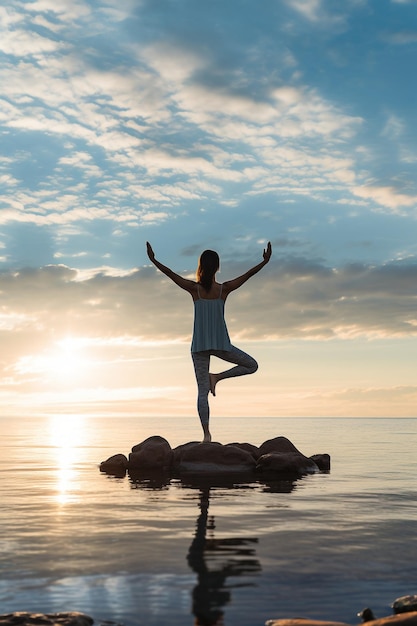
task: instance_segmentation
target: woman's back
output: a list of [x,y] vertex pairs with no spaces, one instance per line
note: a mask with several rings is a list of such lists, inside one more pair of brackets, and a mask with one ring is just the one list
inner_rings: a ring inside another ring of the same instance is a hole
[[197,298],[194,302],[194,325],[191,352],[198,352],[212,349],[221,350],[229,350],[231,345],[229,336],[224,318],[224,307],[225,303],[222,297],[222,284],[213,283],[212,287],[208,293],[198,285]]

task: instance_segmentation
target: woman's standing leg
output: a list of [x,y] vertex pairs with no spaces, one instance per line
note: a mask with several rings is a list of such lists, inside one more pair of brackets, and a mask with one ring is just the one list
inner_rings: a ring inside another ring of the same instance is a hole
[[228,378],[251,374],[257,371],[258,365],[255,359],[248,354],[232,345],[229,351],[215,350],[211,351],[212,354],[225,361],[235,363],[235,367],[229,369],[215,374],[210,373],[209,376],[210,391],[215,395],[215,388],[218,381]]
[[210,362],[210,351],[203,351],[192,353],[192,357],[193,361],[198,390],[197,404],[198,412],[203,430],[204,436],[203,442],[211,442],[211,435],[209,429],[209,413],[208,395],[210,388],[209,368]]

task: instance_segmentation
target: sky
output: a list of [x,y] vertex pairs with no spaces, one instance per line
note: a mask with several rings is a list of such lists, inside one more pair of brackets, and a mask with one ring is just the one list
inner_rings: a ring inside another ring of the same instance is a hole
[[165,278],[147,260],[145,242],[149,239],[160,261],[192,279],[200,252],[209,247],[221,256],[220,282],[236,277],[260,261],[267,241],[272,241],[273,257],[267,266],[227,300],[226,313],[232,342],[258,359],[259,369],[255,375],[220,383],[211,405],[212,416],[416,416],[417,286],[417,80],[417,2],[413,0],[137,0],[12,0],[0,8],[0,410],[2,414],[91,413],[102,415],[196,416],[196,390],[190,352],[193,310],[190,296]]

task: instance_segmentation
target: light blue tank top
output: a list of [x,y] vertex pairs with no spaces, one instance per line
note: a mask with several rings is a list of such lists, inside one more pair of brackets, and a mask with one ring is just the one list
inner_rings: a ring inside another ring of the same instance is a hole
[[194,327],[191,348],[191,352],[198,352],[211,349],[224,350],[230,350],[231,344],[224,317],[224,309],[225,301],[221,298],[222,290],[222,285],[220,288],[220,296],[216,299],[205,299],[200,297],[200,292],[198,287],[198,293],[199,297],[194,303]]

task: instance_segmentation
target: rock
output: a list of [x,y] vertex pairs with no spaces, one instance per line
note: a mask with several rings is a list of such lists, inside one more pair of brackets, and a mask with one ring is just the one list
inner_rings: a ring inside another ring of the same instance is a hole
[[[319,472],[319,468],[312,458],[309,458],[304,455],[285,437],[280,436],[266,441],[259,447],[260,456],[257,462],[257,472],[270,476],[275,475],[295,476],[299,477],[311,473]],[[331,461],[329,456],[328,462]]]
[[124,476],[127,470],[128,465],[128,461],[127,457],[123,454],[117,454],[110,457],[106,461],[101,462],[100,467],[100,471],[109,474],[120,476]]
[[15,613],[0,615],[0,626],[91,626],[94,620],[90,617],[84,614],[76,612],[48,614],[29,613],[21,612],[15,612]]
[[185,447],[181,451],[178,457],[176,467],[180,474],[188,473],[197,474],[206,474],[211,475],[220,473],[223,474],[227,472],[237,474],[254,472],[256,464],[255,460],[251,454],[245,450],[234,446],[225,446],[219,443],[202,443]]
[[256,470],[257,472],[268,476],[275,475],[295,476],[300,477],[307,474],[317,473],[319,470],[318,466],[310,459],[299,453],[293,453],[270,453],[262,455],[257,461]]
[[169,443],[165,438],[158,436],[151,436],[139,444],[135,445],[129,455],[128,469],[139,470],[163,471],[171,468],[172,458],[172,449]]
[[252,444],[248,443],[230,443],[225,445],[229,446],[233,446],[239,448],[248,452],[252,455],[255,460],[259,459],[260,454],[259,449],[258,447]]
[[299,618],[294,618],[290,619],[286,618],[286,619],[269,620],[265,622],[265,626],[349,626],[348,624],[340,622],[332,621],[325,621],[309,619]]
[[417,595],[408,595],[399,598],[394,601],[392,605],[393,610],[395,614],[399,614],[411,612],[417,612]]
[[330,470],[330,455],[328,454],[315,454],[310,457],[310,458],[318,467],[320,471],[325,472],[329,472]]
[[196,442],[190,442],[180,445],[173,449],[173,462],[172,460],[173,469],[176,470],[178,469],[180,463],[184,453],[188,450],[192,448],[201,444],[201,442],[194,441]]
[[363,623],[369,622],[370,621],[375,620],[375,617],[372,610],[368,607],[367,607],[358,613],[358,617],[361,617]]
[[272,439],[265,441],[259,448],[259,455],[261,456],[270,453],[295,453],[302,454],[294,445],[291,441],[281,435]]
[[[297,618],[285,619],[269,620],[265,622],[265,626],[349,626],[348,624],[334,621],[325,621]],[[417,626],[417,612],[398,615],[390,616],[370,621],[367,622],[367,626]]]

